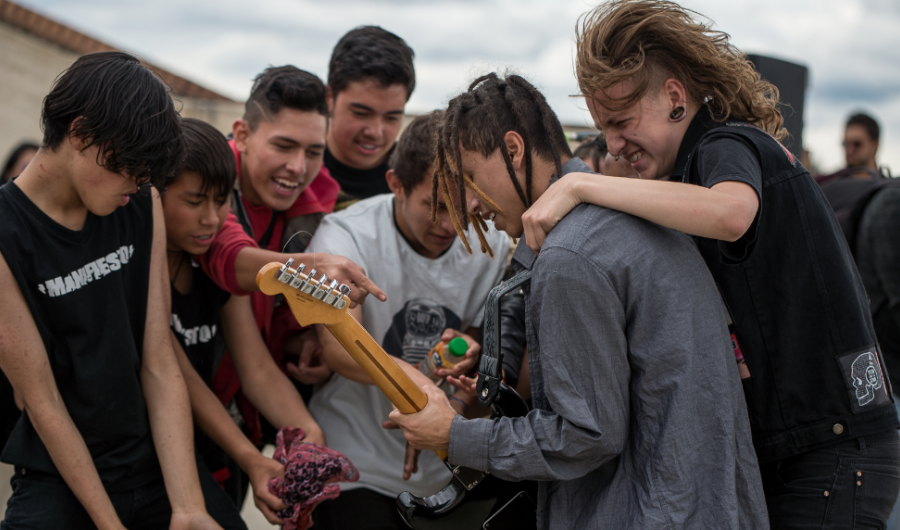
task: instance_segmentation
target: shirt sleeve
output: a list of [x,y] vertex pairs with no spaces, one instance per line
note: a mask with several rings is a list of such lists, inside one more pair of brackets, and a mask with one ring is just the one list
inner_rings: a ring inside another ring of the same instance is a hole
[[580,254],[556,247],[543,249],[535,264],[529,300],[530,317],[536,319],[537,349],[530,348],[540,366],[541,379],[536,390],[545,396],[548,408],[532,410],[526,417],[466,420],[457,415],[451,428],[448,458],[451,463],[482,470],[489,470],[498,477],[509,480],[572,480],[586,475],[621,453],[626,442],[629,425],[629,391],[630,369],[626,354],[625,313],[618,296],[604,273]]
[[234,295],[246,295],[251,294],[241,288],[237,280],[235,262],[240,250],[247,247],[258,248],[254,240],[245,232],[235,216],[230,212],[221,229],[216,235],[209,250],[203,254],[195,256],[195,260],[200,264],[203,271],[222,289]]
[[[333,214],[325,216],[315,232],[307,247],[307,252],[317,252],[346,257],[367,271],[366,262],[361,253],[354,237],[345,227],[341,221],[337,221]],[[358,219],[353,219],[358,222]]]
[[754,148],[744,141],[731,137],[712,137],[704,142],[698,151],[697,167],[699,184],[709,189],[717,184],[730,181],[742,182],[754,189],[759,200],[759,207],[756,218],[743,236],[734,242],[719,242],[720,251],[728,258],[734,261],[741,261],[749,254],[756,240],[759,214],[763,207],[762,182],[761,167]]

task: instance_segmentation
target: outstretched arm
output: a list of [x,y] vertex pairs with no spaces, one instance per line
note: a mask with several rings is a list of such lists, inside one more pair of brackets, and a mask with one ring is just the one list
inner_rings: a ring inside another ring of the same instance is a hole
[[[124,529],[104,488],[85,442],[71,418],[59,393],[42,340],[20,289],[2,254],[0,254],[0,314],[0,368],[10,381],[18,399],[64,480],[100,530],[117,530]],[[54,509],[49,504],[46,509]]]
[[285,426],[300,427],[306,432],[306,440],[325,445],[325,439],[321,429],[309,413],[294,385],[276,364],[263,341],[255,322],[249,298],[232,296],[222,309],[221,318],[223,335],[241,382],[242,391],[251,402],[273,426],[279,429]]
[[162,470],[166,488],[173,512],[171,530],[192,530],[221,529],[207,514],[198,476],[194,454],[193,429],[189,397],[185,383],[171,344],[169,325],[170,305],[168,276],[165,253],[166,236],[161,201],[157,192],[153,190],[153,214],[154,224],[147,311],[140,378],[147,406],[153,440]]
[[191,410],[195,421],[204,433],[237,463],[248,474],[254,493],[254,502],[271,524],[283,524],[274,512],[287,507],[282,501],[268,491],[268,482],[273,478],[285,476],[283,466],[278,462],[265,456],[251,443],[233,420],[219,400],[193,367],[174,334],[170,331],[171,341],[182,372],[185,378],[191,401]]
[[367,277],[362,267],[345,257],[319,253],[284,254],[259,248],[254,240],[246,234],[234,214],[229,214],[208,252],[195,257],[207,275],[221,288],[233,294],[244,295],[258,291],[256,283],[256,275],[263,266],[271,262],[283,263],[292,257],[297,263],[305,263],[316,268],[329,276],[353,287],[350,297],[352,303],[362,303],[367,295],[371,293],[384,302],[386,297],[382,290]]
[[582,203],[588,203],[628,213],[660,225],[692,235],[732,242],[744,235],[754,221],[759,205],[757,193],[750,185],[737,181],[720,182],[710,188],[677,182],[654,180],[629,179],[584,173],[569,173],[549,187],[523,216],[524,236],[529,247],[537,253],[550,230],[573,208]]

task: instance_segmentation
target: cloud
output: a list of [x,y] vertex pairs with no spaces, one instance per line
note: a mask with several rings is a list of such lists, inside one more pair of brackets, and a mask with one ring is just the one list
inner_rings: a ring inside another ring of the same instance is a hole
[[[268,65],[294,64],[325,78],[332,47],[347,30],[362,24],[377,24],[402,36],[415,50],[418,84],[407,108],[417,112],[439,107],[464,88],[474,77],[492,69],[513,69],[538,84],[564,123],[584,125],[590,122],[581,100],[568,96],[578,93],[572,66],[575,26],[578,16],[597,4],[579,0],[558,1],[528,0],[330,0],[326,2],[309,0],[153,0],[21,0],[24,4],[109,43],[131,51],[235,99],[245,99],[254,76]],[[881,120],[884,130],[881,159],[900,170],[900,31],[900,1],[886,0],[683,0],[683,4],[711,18],[718,28],[729,32],[735,45],[744,51],[776,57],[806,65],[811,71],[806,105],[804,143],[829,170],[843,163],[839,145],[844,120],[851,110],[865,105]]]

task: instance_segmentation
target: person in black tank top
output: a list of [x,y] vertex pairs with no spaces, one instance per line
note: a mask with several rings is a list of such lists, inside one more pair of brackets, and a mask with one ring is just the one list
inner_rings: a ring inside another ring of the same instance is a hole
[[134,57],[115,51],[82,56],[60,77],[43,103],[43,146],[20,176],[0,189],[0,359],[0,369],[9,381],[22,411],[7,438],[0,459],[17,467],[2,530],[25,528],[103,528],[213,530],[220,528],[207,513],[192,451],[191,419],[187,392],[167,332],[168,293],[162,289],[165,284],[164,230],[159,192],[143,183],[163,188],[184,151],[180,119],[163,84]]
[[581,201],[616,209],[692,235],[726,302],[735,355],[742,380],[771,523],[774,528],[807,528],[811,521],[822,521],[822,528],[883,527],[900,491],[900,427],[861,279],[834,214],[807,170],[777,141],[785,136],[776,88],[761,78],[741,52],[728,43],[728,35],[712,29],[694,13],[668,1],[624,0],[605,3],[586,15],[578,36],[576,74],[595,124],[605,132],[610,152],[629,161],[642,179],[624,179],[582,174],[566,176],[525,215],[526,241],[536,251],[555,222]]
[[[271,523],[280,524],[275,511],[285,508],[284,504],[268,491],[268,483],[274,477],[283,476],[284,470],[280,463],[262,455],[244,434],[212,391],[210,385],[222,353],[216,344],[222,339],[241,381],[243,392],[275,427],[301,427],[307,434],[306,441],[326,443],[321,429],[309,413],[293,384],[278,367],[266,348],[254,319],[249,297],[229,295],[204,274],[192,257],[207,252],[213,239],[228,215],[230,194],[236,177],[235,161],[227,141],[214,127],[199,120],[187,118],[184,122],[184,136],[187,149],[187,157],[163,199],[167,238],[167,255],[172,297],[171,332],[177,356],[186,379],[198,432],[195,437],[197,452],[221,482],[228,478],[227,459],[232,458],[240,468],[233,468],[247,474],[254,491],[254,502]],[[224,527],[228,518],[213,514]],[[232,518],[237,515],[237,506],[231,506]],[[236,499],[240,506],[244,499]]]

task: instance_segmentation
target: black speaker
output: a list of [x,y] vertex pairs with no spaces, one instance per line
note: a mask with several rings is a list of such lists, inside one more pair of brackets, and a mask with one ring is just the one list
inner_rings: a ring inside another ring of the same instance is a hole
[[784,125],[790,136],[781,141],[795,157],[802,160],[802,150],[803,114],[805,95],[808,82],[808,68],[801,65],[770,57],[752,54],[747,54],[748,58],[763,78],[779,89],[781,104],[780,109],[784,118]]

